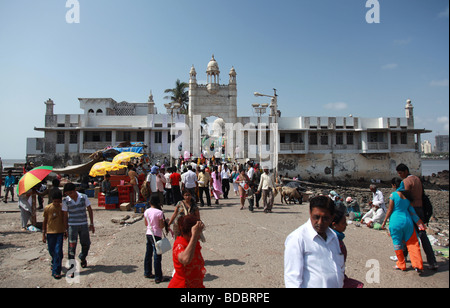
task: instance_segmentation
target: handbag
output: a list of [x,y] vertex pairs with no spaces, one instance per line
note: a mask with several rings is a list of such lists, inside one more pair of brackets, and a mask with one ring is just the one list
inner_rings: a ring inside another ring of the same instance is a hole
[[244,191],[248,191],[250,188],[249,184],[248,184],[245,182],[241,182],[240,185],[244,190]]
[[163,231],[163,237],[161,240],[157,241],[156,241],[152,228],[150,224],[150,221],[148,221],[148,223],[150,226],[150,231],[153,238],[155,244],[155,248],[158,255],[161,255],[171,250],[171,244],[170,242],[165,235]]
[[165,235],[164,236],[161,240],[157,241],[155,247],[158,255],[161,255],[171,250],[171,244],[170,242]]

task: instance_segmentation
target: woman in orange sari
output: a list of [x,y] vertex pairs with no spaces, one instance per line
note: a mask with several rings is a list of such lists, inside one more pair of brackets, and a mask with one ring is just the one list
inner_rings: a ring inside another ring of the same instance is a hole
[[201,233],[204,228],[203,222],[193,215],[187,215],[185,216],[181,216],[178,220],[178,224],[181,236],[178,236],[175,241],[173,247],[173,260],[175,271],[175,273],[168,286],[170,288],[205,288],[203,281],[206,271],[204,267],[204,260],[201,253],[201,247],[199,240]]

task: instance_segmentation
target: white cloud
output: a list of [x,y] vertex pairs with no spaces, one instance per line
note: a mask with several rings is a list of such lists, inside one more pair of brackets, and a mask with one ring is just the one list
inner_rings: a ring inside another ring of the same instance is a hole
[[438,117],[437,120],[438,123],[447,123],[449,122],[449,118],[446,116],[441,116],[443,117]]
[[325,109],[332,110],[343,110],[348,108],[348,107],[347,103],[343,102],[334,102],[336,103],[331,103],[324,105]]
[[391,64],[386,64],[381,67],[381,69],[386,70],[392,70],[397,68],[398,66],[398,64],[394,63],[389,63]]
[[449,87],[449,79],[444,79],[442,80],[434,80],[430,82],[430,85],[436,87]]
[[449,18],[449,6],[447,6],[447,8],[443,11],[438,14],[438,17],[441,18]]

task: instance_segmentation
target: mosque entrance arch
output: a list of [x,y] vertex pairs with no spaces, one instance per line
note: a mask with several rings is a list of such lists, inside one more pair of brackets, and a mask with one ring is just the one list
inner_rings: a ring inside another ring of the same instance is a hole
[[[236,73],[233,67],[229,72],[229,84],[220,84],[220,71],[219,66],[213,55],[207,67],[206,73],[207,75],[207,84],[197,84],[197,73],[193,65],[190,72],[189,91],[189,125],[193,135],[198,133],[199,128],[194,126],[198,125],[199,121],[206,118],[220,118],[222,123],[231,123],[233,126],[237,121],[237,96]],[[194,153],[200,149],[195,148],[190,149]],[[225,127],[223,127],[223,132],[225,132]],[[224,136],[214,136],[219,138]]]

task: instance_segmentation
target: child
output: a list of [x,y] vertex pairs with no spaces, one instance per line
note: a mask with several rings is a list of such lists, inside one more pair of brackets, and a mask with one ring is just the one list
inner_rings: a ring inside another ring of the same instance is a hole
[[64,216],[62,210],[62,195],[61,191],[56,191],[52,193],[53,203],[52,203],[45,207],[43,217],[44,217],[43,226],[43,243],[47,243],[49,252],[52,258],[52,275],[56,280],[61,278],[62,261],[63,257],[63,237],[67,238],[67,234],[64,222]]
[[15,202],[14,199],[14,185],[16,181],[16,179],[13,175],[12,177],[12,171],[10,170],[9,169],[8,174],[5,178],[5,192],[4,203],[7,203],[8,194],[11,193],[11,202]]
[[[347,250],[343,240],[345,236],[344,232],[346,229],[347,223],[345,213],[344,211],[337,210],[335,216],[331,225],[330,224],[331,229],[335,232],[338,237],[342,254],[344,255],[344,263],[347,258]],[[364,284],[361,282],[354,279],[349,278],[344,274],[344,284],[343,288],[363,288]]]

